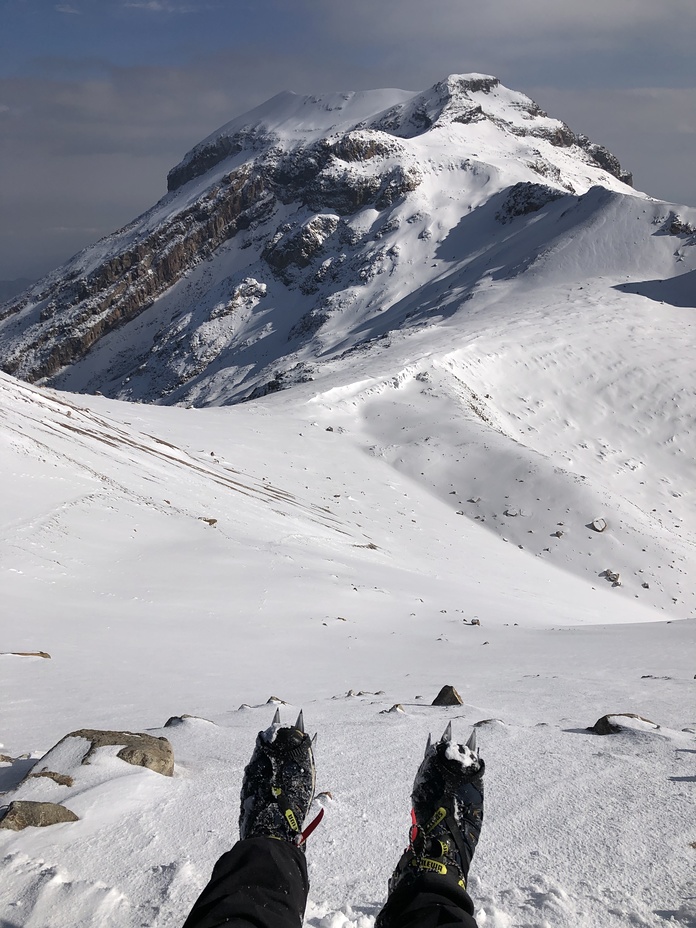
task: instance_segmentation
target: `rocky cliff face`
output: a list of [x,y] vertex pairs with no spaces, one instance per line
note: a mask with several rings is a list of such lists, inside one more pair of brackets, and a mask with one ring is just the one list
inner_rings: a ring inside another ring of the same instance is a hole
[[[286,94],[267,104],[258,123],[238,119],[197,146],[168,176],[169,194],[143,217],[84,252],[29,291],[0,308],[0,355],[3,370],[24,379],[129,398],[207,402],[210,382],[234,384],[236,399],[278,382],[276,367],[306,370],[307,359],[298,357],[297,344],[316,355],[327,320],[350,307],[356,322],[367,313],[380,312],[397,298],[404,261],[427,263],[434,255],[434,229],[439,237],[490,203],[499,225],[538,210],[562,195],[581,194],[595,183],[619,190],[631,179],[612,154],[549,117],[524,95],[506,89],[492,76],[453,76],[420,94],[381,94],[373,103],[368,94],[301,98]],[[489,245],[495,243],[495,231],[485,227]]]

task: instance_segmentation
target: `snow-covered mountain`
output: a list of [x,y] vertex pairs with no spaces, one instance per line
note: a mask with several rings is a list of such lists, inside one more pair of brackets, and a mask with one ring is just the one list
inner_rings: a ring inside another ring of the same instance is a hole
[[[194,148],[170,174],[168,196],[130,226],[88,249],[3,310],[0,344],[5,369],[28,380],[130,400],[185,405],[221,405],[293,388],[296,400],[327,409],[328,423],[356,433],[363,447],[421,483],[467,518],[536,556],[602,584],[618,573],[618,592],[680,615],[696,605],[692,563],[696,533],[696,494],[688,473],[696,454],[693,341],[689,338],[696,274],[696,210],[664,204],[632,189],[616,159],[490,76],[453,76],[422,94],[393,90],[305,97],[285,92],[219,130]],[[596,517],[609,522],[606,534],[591,528]]]
[[[285,92],[219,130],[194,148],[169,174],[169,192],[150,212],[80,254],[2,310],[0,326],[2,369],[22,378],[65,388],[148,402],[227,403],[313,376],[316,367],[387,330],[428,324],[454,312],[487,281],[517,276],[550,248],[560,248],[591,215],[601,222],[611,203],[642,216],[641,238],[647,239],[660,208],[643,212],[616,157],[541,111],[528,97],[503,87],[494,77],[453,76],[421,94],[392,90],[307,97]],[[596,192],[596,187],[622,195],[615,201]]]

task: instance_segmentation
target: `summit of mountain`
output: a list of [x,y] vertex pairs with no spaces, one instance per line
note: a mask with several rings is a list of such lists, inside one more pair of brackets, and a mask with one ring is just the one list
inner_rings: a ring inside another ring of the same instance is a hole
[[[497,127],[502,135],[499,147],[505,148],[504,135],[543,139],[558,147],[575,147],[585,152],[588,160],[628,184],[632,183],[632,175],[622,169],[617,159],[601,146],[592,143],[584,136],[574,134],[564,122],[548,117],[527,95],[504,88],[498,79],[488,74],[452,75],[424,92],[414,93],[397,90],[382,90],[309,96],[285,92],[223,126],[194,147],[168,175],[168,190],[173,191],[194,178],[205,174],[229,157],[246,150],[260,150],[276,145],[286,150],[318,142],[320,149],[332,151],[331,145],[321,144],[332,137],[361,131],[367,135],[379,132],[406,139],[414,138],[434,129],[442,129],[453,123],[467,125],[480,122]],[[355,150],[355,158],[362,161],[366,153]],[[344,147],[338,155],[348,153]]]

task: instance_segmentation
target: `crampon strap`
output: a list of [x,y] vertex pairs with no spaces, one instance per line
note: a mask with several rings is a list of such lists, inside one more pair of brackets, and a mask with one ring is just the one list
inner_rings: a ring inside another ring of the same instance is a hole
[[296,836],[294,843],[298,846],[302,845],[313,832],[320,823],[323,818],[325,810],[322,807],[317,815],[309,824],[305,829]]
[[412,807],[411,812],[411,818],[412,824],[409,830],[409,846],[412,847],[418,836],[419,832],[419,827],[417,823],[415,810]]

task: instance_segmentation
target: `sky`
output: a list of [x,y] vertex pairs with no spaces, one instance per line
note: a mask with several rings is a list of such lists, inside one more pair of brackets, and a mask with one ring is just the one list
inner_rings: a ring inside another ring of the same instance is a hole
[[482,72],[497,75],[506,86],[525,92],[553,116],[608,147],[634,175],[636,186],[655,197],[696,206],[696,3],[692,0],[583,0],[487,0],[286,0],[0,0],[0,279],[38,278],[90,243],[135,218],[166,193],[166,173],[197,142],[224,123],[283,89],[306,93],[390,87],[421,91],[451,73]]

